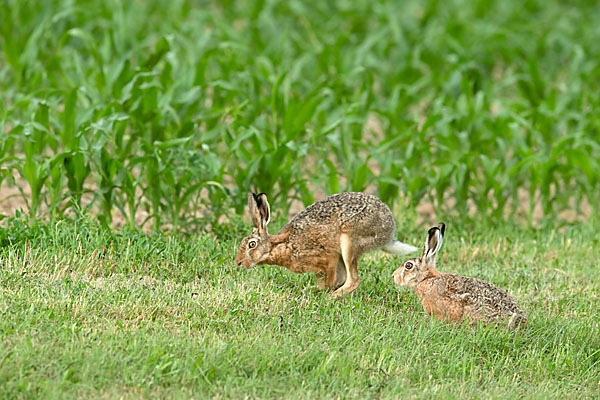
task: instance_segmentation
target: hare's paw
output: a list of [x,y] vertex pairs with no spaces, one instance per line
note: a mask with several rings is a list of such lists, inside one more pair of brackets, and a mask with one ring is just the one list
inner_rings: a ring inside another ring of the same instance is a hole
[[341,287],[336,290],[332,293],[332,297],[340,297],[348,295],[355,291],[358,287],[360,282],[359,280],[353,282],[349,285],[345,284]]
[[319,280],[317,284],[315,285],[308,286],[301,290],[304,295],[307,291],[309,291],[315,290],[320,291],[328,288],[324,280]]

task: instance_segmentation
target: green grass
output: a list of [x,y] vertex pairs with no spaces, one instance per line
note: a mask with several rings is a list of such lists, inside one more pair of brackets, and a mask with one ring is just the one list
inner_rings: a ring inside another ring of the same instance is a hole
[[[390,275],[401,260],[377,253],[362,259],[360,266],[362,284],[353,297],[334,301],[322,292],[301,293],[304,287],[313,283],[311,275],[297,275],[278,267],[261,267],[244,271],[233,264],[236,240],[200,235],[192,237],[148,236],[132,231],[117,234],[98,228],[95,223],[80,221],[29,227],[15,221],[3,232],[0,271],[0,392],[3,398],[49,398],[82,397],[106,398],[162,396],[208,398],[272,397],[289,398],[457,398],[596,398],[600,392],[600,312],[597,306],[600,286],[597,252],[600,237],[592,225],[573,228],[563,232],[497,228],[450,225],[440,260],[440,269],[491,280],[515,296],[529,317],[529,330],[523,335],[482,328],[477,329],[443,324],[424,315],[414,292],[396,289]],[[399,228],[420,245],[424,231],[402,224]],[[233,224],[228,231],[234,237],[248,228]]]

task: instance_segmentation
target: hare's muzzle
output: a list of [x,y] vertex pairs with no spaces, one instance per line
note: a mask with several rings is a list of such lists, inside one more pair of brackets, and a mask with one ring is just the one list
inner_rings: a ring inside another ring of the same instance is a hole
[[238,255],[235,259],[235,261],[234,261],[236,265],[243,267],[243,258],[242,258]]
[[251,268],[253,265],[249,260],[245,259],[238,259],[236,258],[235,262],[238,266],[243,268],[246,269]]

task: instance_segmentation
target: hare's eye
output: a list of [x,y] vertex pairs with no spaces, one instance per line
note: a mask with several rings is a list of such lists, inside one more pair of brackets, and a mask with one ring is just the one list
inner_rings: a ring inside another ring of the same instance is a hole
[[415,265],[411,262],[406,262],[405,265],[405,269],[407,270],[411,270],[414,266]]
[[257,244],[256,240],[251,240],[250,242],[249,240],[248,247],[251,249],[255,248]]

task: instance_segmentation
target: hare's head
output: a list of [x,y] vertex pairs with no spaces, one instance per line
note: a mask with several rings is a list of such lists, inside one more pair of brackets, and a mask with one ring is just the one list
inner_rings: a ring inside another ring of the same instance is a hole
[[242,240],[235,260],[236,264],[245,268],[250,268],[264,261],[268,258],[272,245],[269,240],[269,236],[267,230],[267,226],[270,219],[270,207],[265,193],[261,193],[257,195],[253,193],[249,193],[248,198],[248,205],[253,225],[253,232]]
[[445,231],[445,223],[439,223],[438,225],[429,229],[425,242],[422,257],[409,259],[393,273],[394,282],[401,286],[408,286],[413,288],[428,276],[430,268],[435,268],[436,256],[442,245]]

